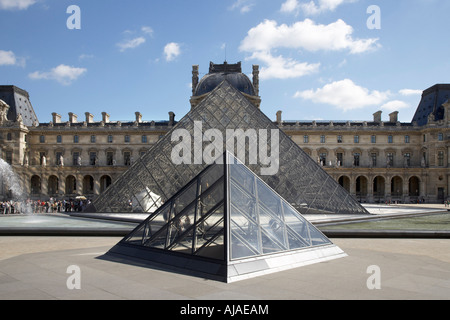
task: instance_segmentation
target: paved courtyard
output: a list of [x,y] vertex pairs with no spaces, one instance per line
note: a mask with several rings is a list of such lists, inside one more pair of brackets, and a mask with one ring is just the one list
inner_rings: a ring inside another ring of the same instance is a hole
[[[62,299],[66,300],[79,299],[115,299],[180,300],[198,299],[203,300],[249,300],[356,299],[450,299],[450,240],[410,239],[337,239],[333,242],[347,253],[348,257],[230,284],[218,282],[162,270],[156,267],[151,268],[119,263],[99,258],[121,239],[119,238],[92,238],[0,237],[0,299]],[[67,273],[68,267],[74,265],[80,268],[81,290],[68,290],[67,281],[71,274]],[[381,289],[369,290],[367,284],[369,277],[368,268],[375,265],[379,267]]]
[[[376,239],[338,238],[330,239],[346,253],[347,257],[229,284],[218,282],[167,270],[156,265],[148,266],[118,262],[104,256],[123,236],[79,237],[33,235],[23,236],[11,236],[3,234],[0,238],[0,300],[16,299],[103,300],[143,299],[150,300],[213,300],[217,301],[238,300],[332,300],[337,299],[352,300],[367,299],[371,300],[400,299],[433,299],[450,300],[450,239]],[[421,213],[423,209],[415,206],[409,209],[391,207],[373,207],[368,209],[383,214]],[[72,275],[67,269],[73,265],[79,268],[81,289],[70,290],[66,284]],[[378,277],[380,289],[369,289],[368,284],[373,283],[374,276]],[[325,217],[316,217],[321,221]],[[444,206],[436,208],[442,210]]]

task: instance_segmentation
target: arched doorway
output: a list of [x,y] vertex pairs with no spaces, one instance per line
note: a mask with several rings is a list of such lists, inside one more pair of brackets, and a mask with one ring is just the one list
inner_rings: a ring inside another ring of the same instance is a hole
[[31,179],[31,194],[34,195],[40,195],[41,193],[41,179],[40,177],[35,175]]
[[101,193],[105,191],[112,183],[112,180],[110,176],[104,175],[106,176],[102,176],[100,180],[100,191]]
[[380,203],[380,202],[384,202],[385,194],[385,178],[381,176],[378,176],[374,178],[373,183],[373,195],[374,201]]
[[401,177],[397,176],[396,176],[392,178],[391,183],[391,194],[393,198],[397,198],[398,199],[402,197],[403,195],[403,180]]
[[346,176],[341,176],[338,181],[341,186],[348,192],[350,192],[350,178]]
[[66,179],[66,191],[65,189],[66,195],[72,195],[76,194],[77,186],[77,182],[75,177],[71,175],[69,175]]
[[[414,176],[409,179],[409,196],[414,198],[418,198],[420,195],[420,181],[418,177]],[[414,200],[416,199],[412,199],[410,200]]]
[[366,202],[366,198],[368,194],[368,180],[366,177],[362,176],[361,176],[356,179],[356,193],[357,199],[361,202]]
[[53,175],[49,177],[48,182],[48,195],[51,196],[57,196],[59,192],[59,179],[55,176]]
[[83,178],[83,194],[86,195],[90,195],[94,193],[94,179],[92,176],[88,175]]

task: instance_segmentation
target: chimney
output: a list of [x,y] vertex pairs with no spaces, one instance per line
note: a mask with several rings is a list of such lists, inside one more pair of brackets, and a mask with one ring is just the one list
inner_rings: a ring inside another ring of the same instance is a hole
[[77,123],[77,115],[71,112],[69,114],[69,122],[73,124],[73,123]]
[[255,91],[255,95],[258,96],[259,96],[259,65],[253,65],[253,84]]
[[86,119],[86,123],[93,123],[94,121],[94,117],[91,113],[87,112],[85,114]]
[[142,121],[142,116],[140,112],[135,112],[136,117],[136,121],[137,123],[141,123]]
[[173,112],[169,112],[169,126],[172,126],[174,124],[175,120],[175,114]]
[[196,88],[199,82],[199,66],[197,65],[193,65],[192,68],[192,93],[194,96]]
[[110,115],[108,113],[104,112],[102,112],[102,121],[105,123],[109,123],[110,121]]
[[282,111],[278,111],[276,115],[277,119],[276,121],[278,124],[279,125],[283,124],[282,123]]
[[382,111],[379,111],[373,114],[374,118],[374,122],[379,123],[383,122],[382,121],[381,116],[382,118]]
[[56,113],[52,113],[53,122],[54,124],[61,123],[61,115],[60,115]]
[[398,115],[399,113],[400,112],[396,111],[394,112],[389,115],[390,118],[390,122],[393,123],[397,123],[398,121]]

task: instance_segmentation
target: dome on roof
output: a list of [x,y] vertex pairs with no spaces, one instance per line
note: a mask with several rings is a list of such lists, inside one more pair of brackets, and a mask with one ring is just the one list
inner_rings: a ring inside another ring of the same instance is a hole
[[251,95],[255,95],[255,91],[252,83],[246,75],[242,73],[235,73],[222,72],[218,73],[211,73],[203,77],[200,81],[195,91],[195,96],[200,96],[204,94],[208,93],[215,89],[219,84],[226,80],[233,86],[240,91],[246,94]]
[[226,80],[233,86],[240,91],[246,94],[250,95],[255,96],[255,90],[251,81],[246,75],[242,73],[241,62],[234,64],[230,64],[225,61],[224,64],[215,64],[212,62],[210,62],[209,73],[203,77],[195,88],[194,96],[201,96],[212,91],[221,83]]

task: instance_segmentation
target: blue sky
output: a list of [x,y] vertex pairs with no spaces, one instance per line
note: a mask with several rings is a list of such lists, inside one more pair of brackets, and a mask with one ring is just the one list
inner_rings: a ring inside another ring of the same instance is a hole
[[[261,66],[260,94],[262,99],[261,110],[274,120],[277,110],[282,110],[284,120],[372,120],[372,113],[383,110],[383,119],[387,121],[389,112],[400,111],[399,119],[404,122],[411,121],[423,90],[437,83],[447,83],[450,70],[448,31],[449,0],[398,0],[394,1],[356,0],[128,0],[0,0],[0,25],[2,32],[0,47],[0,85],[17,85],[30,93],[32,103],[41,122],[51,121],[51,112],[58,112],[66,122],[70,111],[84,119],[84,112],[91,112],[96,120],[100,120],[102,111],[108,112],[113,120],[134,120],[134,112],[141,111],[144,120],[168,120],[168,111],[174,111],[178,120],[190,110],[192,65],[198,64],[202,75],[208,72],[209,62],[221,63],[226,59],[231,64],[242,60],[243,72],[251,75],[253,63]],[[66,10],[71,4],[80,7],[80,29],[68,29],[67,20],[72,16]],[[368,27],[368,21],[380,23],[375,29]],[[367,10],[375,4],[380,11]]]

